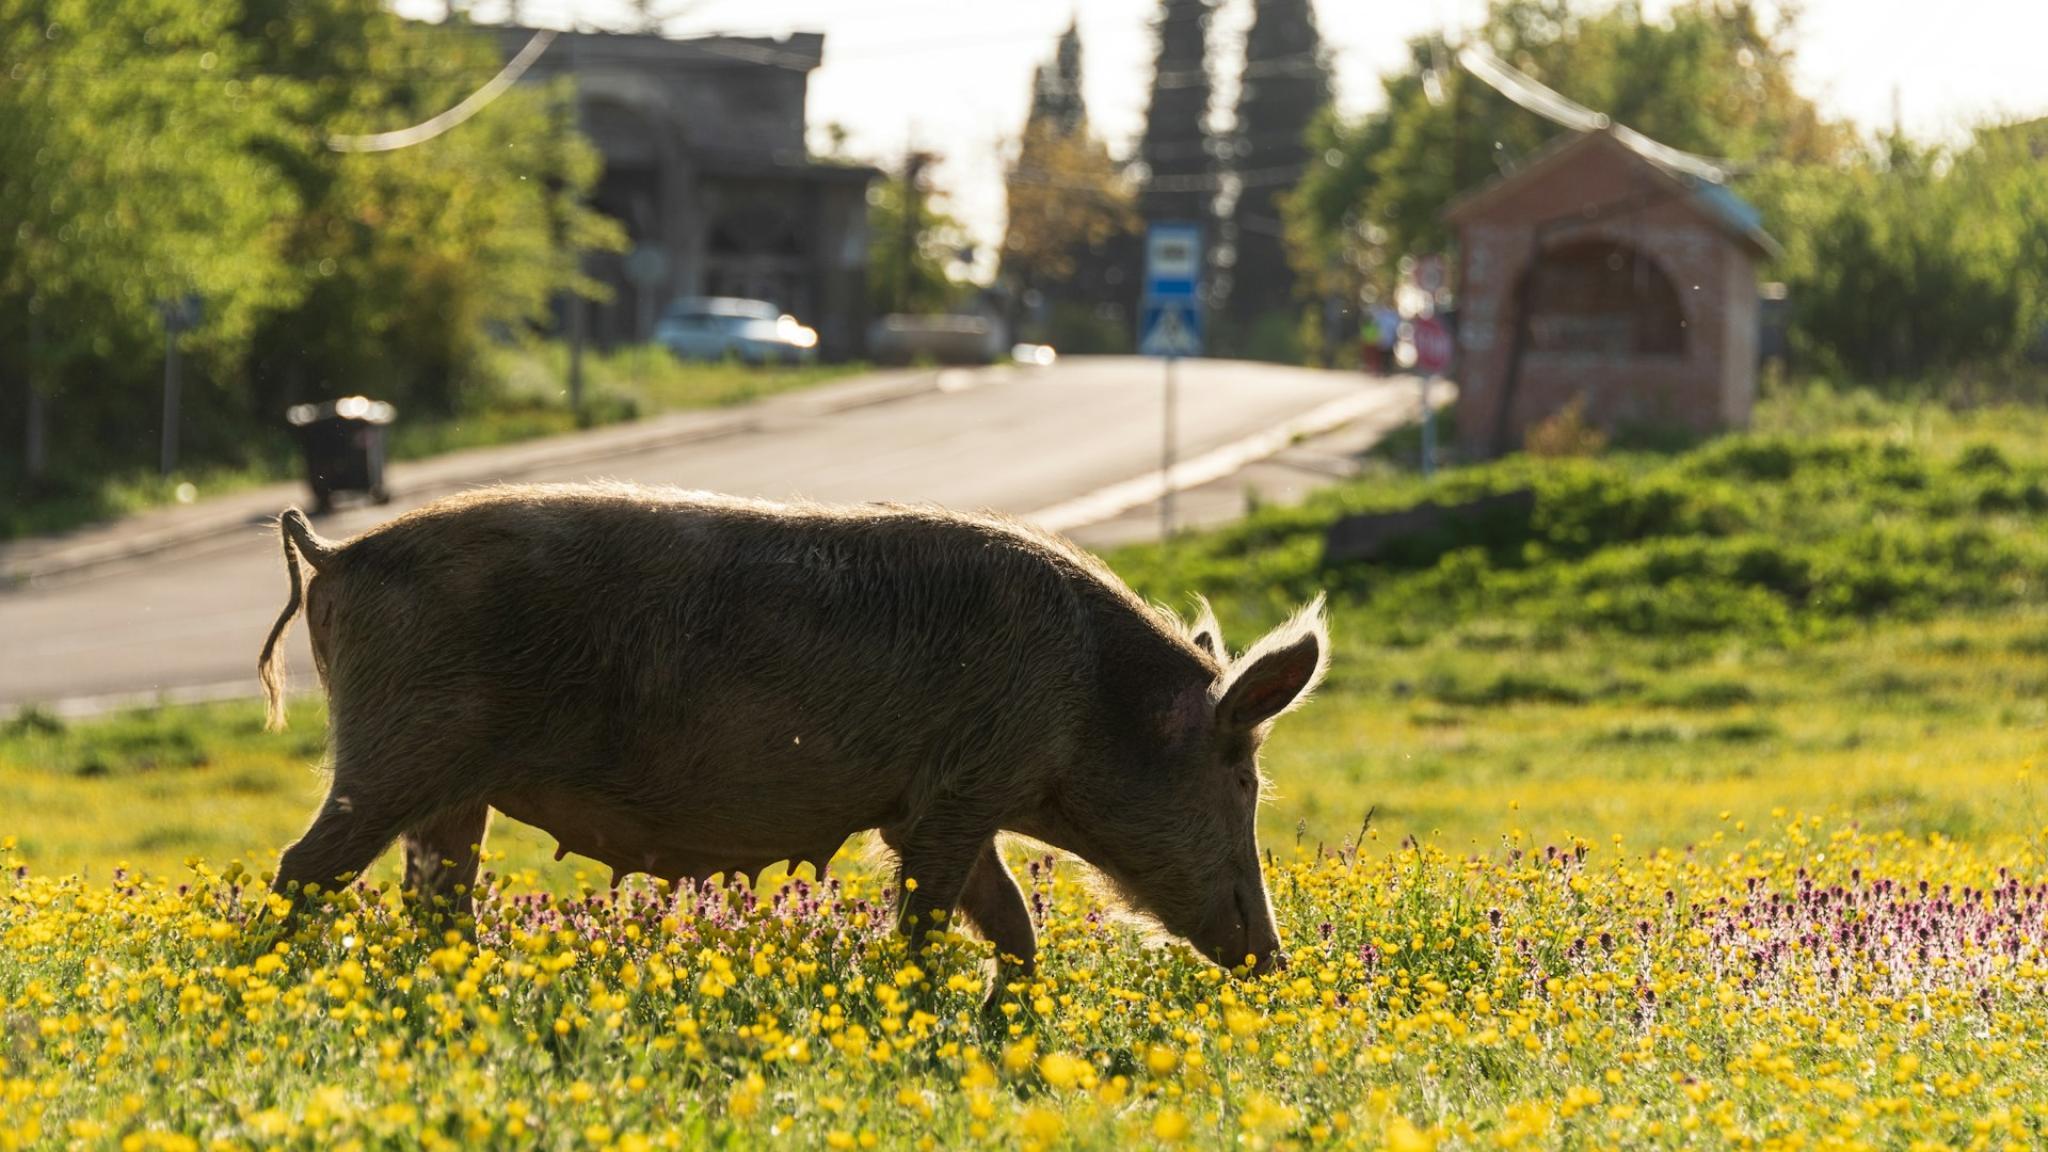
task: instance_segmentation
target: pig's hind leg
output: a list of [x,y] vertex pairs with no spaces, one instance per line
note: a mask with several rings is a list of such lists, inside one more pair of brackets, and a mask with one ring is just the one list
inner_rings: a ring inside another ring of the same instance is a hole
[[465,919],[474,915],[474,890],[490,816],[489,806],[479,800],[457,804],[409,828],[402,837],[406,860],[405,889],[414,894],[423,911]]
[[327,796],[305,834],[284,852],[271,890],[291,901],[295,909],[306,899],[306,889],[317,885],[322,892],[334,892],[368,868],[408,823],[411,812],[371,792],[358,793],[349,786],[346,776],[338,770]]

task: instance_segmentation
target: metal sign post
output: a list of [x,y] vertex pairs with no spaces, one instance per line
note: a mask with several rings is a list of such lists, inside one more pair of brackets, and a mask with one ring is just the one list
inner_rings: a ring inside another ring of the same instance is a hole
[[1174,520],[1174,500],[1175,492],[1172,477],[1176,454],[1176,392],[1175,365],[1177,357],[1169,356],[1165,358],[1164,375],[1162,454],[1161,472],[1162,488],[1160,503],[1160,536],[1163,545],[1171,540]]
[[1434,376],[1426,374],[1422,377],[1421,388],[1422,418],[1421,431],[1421,464],[1422,474],[1425,479],[1433,477],[1436,464],[1436,436],[1431,391]]
[[1198,288],[1203,260],[1201,227],[1193,223],[1159,222],[1148,228],[1143,303],[1139,320],[1139,353],[1164,359],[1163,419],[1160,510],[1162,544],[1170,542],[1173,530],[1177,384],[1175,363],[1180,357],[1201,355],[1203,344]]
[[1410,338],[1414,350],[1415,368],[1420,378],[1421,397],[1422,471],[1425,478],[1432,476],[1436,465],[1436,439],[1431,395],[1433,380],[1449,370],[1454,348],[1453,341],[1446,325],[1435,315],[1418,316],[1410,322]]
[[166,325],[165,375],[160,450],[160,473],[168,477],[175,471],[179,444],[180,360],[177,345],[177,330]]

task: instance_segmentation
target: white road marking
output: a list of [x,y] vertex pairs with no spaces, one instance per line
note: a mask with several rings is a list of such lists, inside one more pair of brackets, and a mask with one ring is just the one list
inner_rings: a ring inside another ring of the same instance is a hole
[[1030,513],[1021,518],[1055,532],[1064,532],[1112,518],[1124,512],[1159,500],[1168,490],[1179,492],[1230,476],[1253,462],[1275,455],[1300,438],[1318,435],[1358,419],[1380,407],[1408,402],[1408,398],[1393,390],[1376,390],[1342,397],[1273,427],[1179,462],[1166,475],[1157,470]]

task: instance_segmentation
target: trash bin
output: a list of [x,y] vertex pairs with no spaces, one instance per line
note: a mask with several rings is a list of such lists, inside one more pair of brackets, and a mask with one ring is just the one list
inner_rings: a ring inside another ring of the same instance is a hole
[[365,493],[371,501],[382,505],[391,499],[385,480],[385,433],[396,412],[391,404],[351,395],[328,403],[294,405],[286,415],[298,436],[317,513],[331,510],[336,492]]

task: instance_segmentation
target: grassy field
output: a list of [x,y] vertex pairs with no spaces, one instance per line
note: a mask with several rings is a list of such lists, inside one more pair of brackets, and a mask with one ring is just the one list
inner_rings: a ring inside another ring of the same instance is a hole
[[[863,372],[864,364],[753,368],[736,362],[713,364],[683,363],[659,348],[640,347],[586,356],[586,400],[580,412],[569,407],[566,386],[569,351],[559,344],[496,348],[489,359],[496,386],[468,412],[446,419],[423,419],[403,412],[391,429],[391,458],[403,460],[554,435],[672,410],[732,406]],[[147,470],[101,477],[87,487],[69,489],[23,506],[0,501],[0,539],[57,531],[174,502],[184,484],[201,497],[298,477],[303,469],[288,430],[281,424],[241,447],[247,459],[240,466],[191,468],[166,477]]]
[[[1381,476],[1220,532],[1112,558],[1139,588],[1173,605],[1200,589],[1242,641],[1317,588],[1330,588],[1338,661],[1323,695],[1283,722],[1268,748],[1270,881],[1293,966],[1255,982],[1234,981],[1126,925],[1071,863],[1016,858],[1039,909],[1043,970],[983,1009],[979,946],[961,939],[916,958],[885,932],[886,873],[854,857],[830,885],[770,876],[759,890],[603,895],[604,874],[506,820],[492,831],[494,889],[474,938],[445,936],[398,907],[393,862],[285,941],[264,921],[259,882],[320,795],[321,709],[301,702],[288,733],[265,734],[250,703],[150,711],[71,725],[29,714],[0,729],[0,828],[14,872],[0,873],[0,1147],[926,1147],[1810,1148],[2039,1147],[2048,1137],[2047,800],[2033,776],[2048,710],[2048,413],[2009,408],[1958,412],[1819,393],[1777,398],[1752,432],[1681,454],[1505,462],[1436,480]],[[1334,514],[1520,488],[1536,493],[1533,516],[1456,528],[1370,565],[1322,566],[1319,535]]]
[[[1622,830],[1653,845],[1696,844],[1729,819],[1757,824],[1780,806],[1907,833],[1983,837],[2039,830],[2048,804],[2025,779],[2026,765],[2048,737],[2048,412],[2007,407],[1962,412],[1822,392],[1782,397],[1764,406],[1755,432],[1684,453],[1583,460],[1513,460],[1440,478],[1385,477],[1324,492],[1302,508],[1264,510],[1236,527],[1111,558],[1147,596],[1177,607],[1196,589],[1213,599],[1228,637],[1252,638],[1318,590],[1330,589],[1337,661],[1320,700],[1288,720],[1266,757],[1277,791],[1266,832],[1334,844],[1355,830],[1366,805],[1388,835],[1433,838],[1453,850],[1485,850],[1511,825],[1552,840]],[[1322,531],[1336,515],[1520,489],[1536,493],[1535,513],[1520,522],[1487,521],[1405,545],[1382,563],[1323,567]]]
[[[1337,847],[1355,836],[1368,808],[1383,846],[1412,837],[1458,852],[1489,852],[1511,827],[1550,844],[1622,831],[1641,846],[1679,847],[1769,823],[1774,808],[1804,811],[1878,830],[1978,841],[2048,828],[2048,795],[2028,769],[2048,741],[2048,612],[1873,630],[1832,642],[1786,650],[1733,641],[1674,668],[1655,642],[1580,639],[1542,650],[1508,650],[1456,633],[1405,648],[1347,645],[1334,679],[1313,704],[1290,716],[1266,750],[1274,794],[1263,821],[1268,844]],[[260,707],[250,701],[153,710],[67,726],[35,715],[0,725],[0,813],[34,815],[5,826],[39,870],[105,875],[116,862],[152,872],[176,871],[189,856],[266,867],[301,828],[322,795],[323,708],[301,701],[286,733],[262,733]],[[492,846],[512,862],[569,882],[574,863],[551,864],[552,841],[501,820]]]

